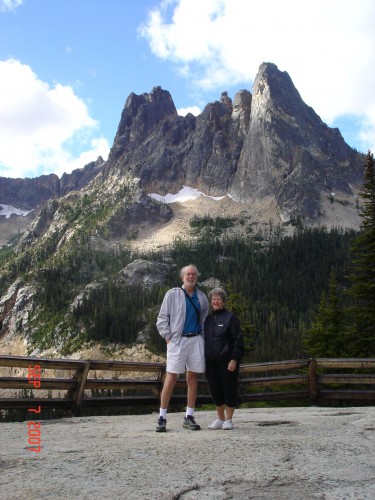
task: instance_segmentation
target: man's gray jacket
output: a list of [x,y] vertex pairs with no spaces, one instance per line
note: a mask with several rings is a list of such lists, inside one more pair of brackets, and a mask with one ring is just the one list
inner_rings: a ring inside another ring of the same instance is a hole
[[[156,326],[161,336],[165,339],[171,339],[171,342],[178,344],[182,335],[186,314],[186,303],[185,294],[181,287],[176,287],[169,290],[164,297],[157,320]],[[196,289],[197,294],[201,308],[200,311],[200,316],[201,334],[204,335],[204,323],[207,316],[209,307],[206,295],[198,289]]]

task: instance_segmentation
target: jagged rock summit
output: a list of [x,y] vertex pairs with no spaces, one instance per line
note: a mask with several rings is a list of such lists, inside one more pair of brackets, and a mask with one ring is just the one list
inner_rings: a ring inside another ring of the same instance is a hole
[[196,188],[209,195],[215,196],[230,195],[239,202],[255,202],[265,198],[272,199],[278,208],[280,220],[285,221],[297,216],[309,221],[321,220],[323,215],[322,199],[334,196],[339,193],[354,203],[357,191],[362,181],[363,156],[348,146],[337,128],[331,128],[324,124],[312,108],[305,104],[287,73],[279,71],[276,65],[264,62],[260,67],[253,86],[253,94],[246,90],[239,91],[232,101],[224,91],[219,100],[207,105],[198,117],[189,114],[185,117],[178,116],[170,94],[156,86],[150,94],[139,96],[131,94],[126,102],[114,143],[105,170],[109,176],[113,168],[118,168],[124,172],[130,172],[139,179],[140,187],[147,192],[154,192],[163,195],[178,192],[184,184]]
[[[0,203],[31,210],[53,198],[67,197],[74,204],[73,191],[92,198],[112,200],[118,193],[117,209],[111,214],[108,237],[132,234],[132,224],[155,224],[159,213],[162,220],[168,221],[171,215],[169,210],[160,210],[154,200],[147,200],[146,194],[155,193],[164,196],[168,193],[178,193],[183,186],[195,188],[210,196],[229,196],[234,200],[254,207],[258,205],[272,207],[274,219],[284,223],[297,218],[311,225],[324,224],[327,219],[327,207],[337,200],[342,204],[340,216],[336,216],[338,226],[348,226],[346,212],[351,211],[351,227],[356,209],[356,194],[361,186],[364,156],[346,144],[338,129],[328,127],[302,99],[288,74],[279,70],[274,63],[262,63],[253,85],[253,95],[247,90],[239,90],[232,100],[225,91],[217,102],[208,103],[200,115],[179,116],[169,92],[158,87],[141,95],[131,94],[126,101],[111,151],[105,163],[102,158],[58,179],[56,175],[42,176],[36,179],[0,179]],[[138,196],[132,199],[138,208],[131,210],[128,199],[125,212],[121,207],[119,189],[130,182],[138,188]]]
[[304,103],[287,72],[280,72],[274,64],[263,63],[254,82],[250,123],[239,161],[236,173],[230,192],[234,197],[242,201],[250,201],[257,197],[274,196],[284,218],[288,218],[293,213],[309,219],[316,219],[319,215],[322,196],[337,192],[355,196],[355,190],[361,183],[363,158],[346,144],[337,128],[330,128],[324,124],[314,110]]
[[120,168],[123,172],[130,171],[140,179],[140,186],[147,192],[155,192],[160,194],[177,193],[184,184],[199,189],[213,196],[226,195],[229,191],[237,166],[249,122],[251,102],[251,93],[245,90],[239,92],[235,98],[235,107],[225,91],[219,101],[208,104],[200,115],[196,117],[189,113],[186,117],[178,116],[170,94],[159,87],[155,87],[150,94],[139,96],[131,94],[127,100],[122,114],[120,124],[106,166],[107,175],[111,175],[112,168]]

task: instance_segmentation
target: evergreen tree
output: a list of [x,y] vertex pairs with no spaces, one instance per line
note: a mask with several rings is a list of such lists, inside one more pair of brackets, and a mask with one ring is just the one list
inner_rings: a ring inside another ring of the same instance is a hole
[[347,333],[347,340],[350,350],[349,355],[355,357],[375,357],[375,170],[373,154],[369,151],[365,160],[364,185],[360,195],[363,200],[361,229],[360,233],[352,244],[353,266],[350,278],[352,285],[349,291],[349,295],[352,299],[353,303],[349,310],[350,324]]
[[255,331],[255,327],[246,319],[246,315],[248,307],[244,298],[242,294],[234,292],[233,286],[231,283],[227,283],[226,290],[228,297],[225,307],[230,311],[237,317],[240,322],[240,326],[243,336],[244,342],[245,354],[242,362],[248,361],[249,353],[254,350],[253,339]]
[[344,328],[344,314],[343,309],[340,304],[340,298],[338,292],[336,273],[333,268],[330,275],[328,294],[324,291],[313,322],[310,329],[305,332],[303,338],[303,344],[307,353],[314,357],[345,357]]

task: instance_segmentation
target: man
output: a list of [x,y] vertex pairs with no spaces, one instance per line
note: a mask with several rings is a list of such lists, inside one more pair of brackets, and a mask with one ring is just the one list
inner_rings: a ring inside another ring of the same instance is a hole
[[174,287],[166,293],[158,316],[156,326],[161,336],[166,340],[167,348],[167,360],[166,375],[161,396],[160,413],[156,429],[157,432],[166,432],[166,422],[167,408],[177,379],[177,375],[185,372],[186,366],[187,396],[187,406],[186,413],[183,423],[183,427],[192,430],[200,430],[200,426],[194,421],[194,413],[197,391],[197,382],[198,374],[205,371],[203,327],[208,311],[208,301],[206,295],[196,288],[198,273],[196,266],[191,264],[181,269],[180,274],[182,281],[182,287]]

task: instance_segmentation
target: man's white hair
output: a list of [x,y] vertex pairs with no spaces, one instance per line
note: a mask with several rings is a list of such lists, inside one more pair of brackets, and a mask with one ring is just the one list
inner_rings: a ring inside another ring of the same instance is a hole
[[185,274],[187,269],[187,268],[191,267],[195,269],[197,276],[197,278],[200,274],[197,268],[194,264],[190,264],[185,266],[180,270],[180,276],[182,279]]

